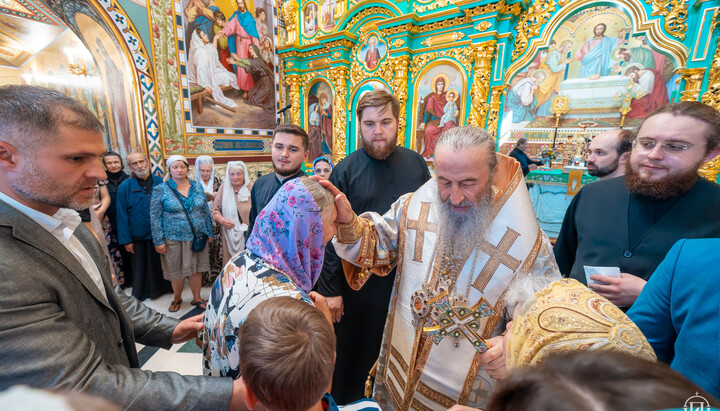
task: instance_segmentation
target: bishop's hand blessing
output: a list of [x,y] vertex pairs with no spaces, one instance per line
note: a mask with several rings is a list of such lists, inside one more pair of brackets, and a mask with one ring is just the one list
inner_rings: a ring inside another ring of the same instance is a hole
[[313,176],[314,179],[318,181],[321,185],[331,191],[331,192],[335,198],[335,203],[337,210],[337,216],[335,222],[339,224],[348,224],[354,221],[355,214],[349,201],[344,193],[343,193],[327,180],[317,176]]

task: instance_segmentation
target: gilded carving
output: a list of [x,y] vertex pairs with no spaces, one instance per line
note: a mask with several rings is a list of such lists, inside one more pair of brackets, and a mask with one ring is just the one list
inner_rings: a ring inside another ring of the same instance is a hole
[[700,68],[679,68],[675,69],[675,73],[682,76],[675,81],[679,84],[681,80],[685,80],[685,87],[681,94],[680,101],[698,101],[700,90],[706,68],[702,67]]
[[427,53],[418,56],[414,56],[410,65],[410,71],[413,79],[417,78],[418,73],[427,63],[438,58],[447,57],[456,59],[466,70],[468,72],[472,72],[473,58],[473,53],[471,48],[464,47],[462,48],[458,48]]
[[[350,86],[352,90],[362,81],[370,77],[378,77],[384,79],[388,84],[392,84],[393,72],[393,67],[389,60],[386,57],[380,64],[377,69],[370,73],[367,72],[363,65],[357,59],[353,59],[350,71]],[[351,55],[356,56],[359,48],[363,46],[364,42],[360,42],[355,45],[351,51]]]
[[391,45],[395,48],[401,47],[401,46],[405,45],[405,40],[401,39],[397,39],[393,41],[392,41]]
[[455,42],[465,37],[465,33],[461,32],[454,32],[450,33],[446,33],[429,37],[421,42],[424,46],[428,47],[446,44],[450,43]]
[[347,39],[341,39],[335,41],[329,42],[324,44],[323,47],[316,49],[312,51],[301,51],[299,52],[293,49],[288,48],[278,49],[277,52],[279,54],[285,55],[289,57],[301,57],[303,58],[310,57],[327,53],[329,49],[341,47],[349,49],[354,45],[351,41]]
[[408,78],[409,56],[400,56],[391,60],[394,73],[393,89],[396,97],[400,103],[400,108],[398,130],[398,145],[404,146],[405,138],[405,132],[407,113],[406,107],[407,105],[408,89]]
[[[720,40],[719,38],[710,69],[708,79],[708,87],[706,92],[703,96],[702,101],[720,111]],[[720,8],[714,14],[711,24],[712,30],[720,29]]]
[[301,107],[300,102],[300,76],[296,74],[288,74],[286,77],[287,84],[289,88],[289,94],[291,107],[290,110],[290,121],[292,124],[301,125],[300,118],[300,111]]
[[516,27],[517,34],[515,42],[515,47],[512,54],[512,59],[515,60],[527,50],[530,38],[538,35],[540,31],[540,27],[550,18],[555,9],[554,0],[537,0],[528,8],[526,12],[522,14]]
[[498,86],[493,86],[491,89],[491,93],[490,108],[488,114],[488,121],[486,130],[492,135],[494,139],[497,139],[497,131],[499,122],[501,98],[505,93],[508,85],[502,85]]
[[333,159],[336,164],[346,156],[346,146],[347,138],[346,134],[347,114],[347,83],[348,71],[346,67],[341,66],[332,68],[329,72],[329,77],[335,88],[335,99],[333,108],[336,118],[334,125]]
[[486,117],[489,107],[487,100],[489,93],[489,86],[491,78],[491,62],[495,54],[497,48],[494,41],[481,44],[473,49],[474,70],[473,83],[470,90],[471,104],[471,111],[468,120],[468,125],[485,128],[486,123]]
[[522,7],[520,2],[516,3],[512,5],[508,5],[504,0],[499,1],[499,2],[482,6],[467,9],[463,10],[465,14],[471,17],[480,16],[494,12],[497,12],[501,14],[511,14],[515,16],[519,16],[522,11]]
[[287,68],[291,68],[294,67],[294,63],[290,61],[291,62],[287,62],[286,65]]
[[566,5],[571,1],[569,0],[558,0],[558,4],[560,7],[564,7]]
[[332,61],[328,58],[321,58],[321,59],[310,61],[312,62],[308,63],[308,67],[313,68],[327,65]]
[[652,4],[652,9],[651,16],[661,16],[665,17],[664,27],[667,32],[681,40],[685,39],[688,27],[686,22],[688,15],[687,6],[688,0],[645,0],[645,4]]
[[411,23],[408,23],[381,30],[385,36],[391,36],[396,34],[405,33],[417,34],[421,33],[430,32],[443,29],[455,28],[456,29],[466,25],[472,24],[472,18],[468,15],[462,16],[447,20],[439,21],[432,23],[419,26],[416,26]]
[[[720,110],[720,40],[719,38],[711,66],[708,78],[708,87],[702,98],[702,101],[716,109]],[[718,156],[701,167],[698,171],[701,176],[715,182],[720,171],[720,156]],[[711,24],[711,31],[720,28],[720,9],[715,11]]]
[[336,60],[340,59],[341,55],[341,53],[337,51],[332,54],[332,58]]
[[455,0],[437,0],[425,5],[421,5],[416,3],[414,5],[414,12],[418,12],[422,13],[440,8],[445,7],[451,4],[455,4]]
[[354,31],[354,26],[359,22],[365,18],[372,15],[383,15],[391,17],[393,16],[391,11],[383,7],[370,7],[361,11],[354,16],[346,26],[349,31]]
[[299,7],[298,2],[294,0],[291,0],[284,3],[282,9],[283,17],[286,25],[287,35],[287,40],[286,45],[293,45],[298,43],[298,26],[299,16],[298,18]]
[[488,21],[482,21],[482,22],[478,24],[474,27],[476,31],[481,32],[483,32],[493,26],[493,23],[492,23]]

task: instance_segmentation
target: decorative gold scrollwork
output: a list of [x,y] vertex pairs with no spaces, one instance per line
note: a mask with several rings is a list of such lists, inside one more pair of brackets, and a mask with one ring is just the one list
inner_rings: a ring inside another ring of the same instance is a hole
[[421,42],[424,46],[428,47],[446,44],[450,43],[455,42],[465,37],[465,33],[461,32],[454,32],[450,33],[446,33],[429,37]]
[[515,60],[527,50],[530,38],[538,35],[541,27],[551,16],[555,9],[554,0],[537,0],[521,15],[518,23],[515,28],[518,33],[515,42],[515,47],[512,54],[512,59]]
[[495,139],[497,139],[497,132],[499,121],[500,111],[501,97],[505,94],[506,90],[509,86],[507,85],[500,85],[498,86],[493,86],[491,89],[491,93],[490,108],[488,114],[488,121],[486,129],[493,137]]
[[493,26],[493,23],[490,22],[486,20],[481,22],[474,27],[476,31],[481,32],[483,32]]
[[408,90],[408,78],[409,56],[400,56],[391,60],[394,73],[394,79],[393,86],[395,97],[400,101],[400,108],[398,130],[398,145],[404,146],[407,112],[406,108],[407,104]]
[[411,75],[413,79],[417,78],[418,73],[426,64],[435,59],[444,57],[453,58],[459,62],[466,70],[469,73],[472,69],[473,60],[472,49],[464,47],[462,48],[458,48],[427,53],[417,56],[413,56],[410,66]]
[[299,8],[298,2],[294,0],[291,0],[284,3],[282,7],[282,12],[284,20],[286,25],[287,35],[287,40],[286,45],[293,45],[298,43],[298,24],[299,18],[298,14]]
[[401,46],[405,45],[405,40],[403,39],[396,39],[390,44],[394,47],[393,48],[403,47]]
[[425,5],[415,3],[414,6],[413,11],[422,13],[440,8],[445,7],[451,4],[455,4],[455,0],[437,0]]
[[521,3],[516,3],[512,5],[508,5],[504,0],[499,1],[499,2],[471,8],[465,9],[463,10],[465,14],[471,17],[480,16],[494,12],[497,12],[501,14],[511,14],[518,17],[521,13],[522,8]]
[[[720,111],[720,39],[717,40],[717,45],[711,65],[708,77],[708,87],[702,98],[702,102],[709,105]],[[716,183],[720,169],[720,155],[709,162],[704,164],[697,172],[702,176]],[[711,24],[711,30],[716,30],[720,28],[720,9],[716,9]]]
[[333,133],[334,137],[333,146],[333,159],[336,164],[346,156],[346,146],[347,138],[346,134],[347,114],[347,89],[348,71],[347,67],[339,66],[329,70],[329,77],[335,88],[335,98],[333,106],[333,113],[335,117]]
[[688,27],[686,22],[688,17],[687,6],[688,0],[645,0],[645,4],[652,4],[652,9],[651,16],[661,16],[665,17],[664,27],[667,32],[681,40],[685,39]]
[[348,30],[354,32],[355,26],[357,23],[369,16],[374,15],[384,15],[392,18],[392,12],[386,8],[382,7],[370,7],[365,9],[364,9],[355,15],[346,26]]
[[300,120],[300,111],[301,107],[300,102],[300,76],[296,74],[288,74],[286,77],[287,84],[289,88],[289,94],[291,107],[290,110],[290,121],[292,124],[301,125]]
[[473,49],[474,69],[473,83],[469,93],[471,98],[471,109],[468,121],[468,125],[479,127],[485,127],[486,123],[486,117],[489,107],[487,100],[489,93],[489,86],[491,78],[491,62],[495,54],[497,48],[494,41],[481,44]]
[[679,68],[675,69],[675,73],[682,76],[675,81],[679,84],[681,80],[685,80],[685,88],[681,93],[680,101],[698,101],[700,90],[706,68],[704,67],[699,68]]

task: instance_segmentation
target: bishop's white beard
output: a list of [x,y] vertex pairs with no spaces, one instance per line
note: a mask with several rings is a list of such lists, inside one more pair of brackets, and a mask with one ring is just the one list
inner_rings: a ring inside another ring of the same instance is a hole
[[452,210],[450,198],[444,201],[440,197],[439,190],[435,190],[435,200],[438,206],[438,219],[437,223],[439,228],[437,250],[444,255],[448,253],[456,255],[468,255],[476,247],[478,239],[482,238],[485,230],[490,224],[489,220],[492,197],[492,187],[490,183],[476,205],[466,200],[460,205],[471,205],[467,211],[459,212]]

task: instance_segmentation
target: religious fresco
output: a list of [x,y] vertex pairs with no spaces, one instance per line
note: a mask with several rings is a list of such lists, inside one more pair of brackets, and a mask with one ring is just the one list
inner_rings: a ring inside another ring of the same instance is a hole
[[568,112],[562,116],[560,126],[567,127],[618,127],[621,122],[624,97],[631,97],[630,106],[625,108],[624,126],[635,126],[649,113],[668,102],[676,87],[674,71],[676,63],[647,38],[646,33],[636,32],[629,17],[620,9],[608,6],[602,6],[578,11],[562,23],[550,38],[549,44],[542,46],[527,67],[512,79],[507,95],[502,128],[509,128],[513,131],[555,127],[555,118],[552,108],[554,98],[559,95],[568,97]]
[[419,74],[414,95],[416,100],[414,118],[415,116],[414,149],[427,159],[431,159],[434,152],[435,144],[442,133],[465,122],[464,109],[465,101],[463,97],[468,95],[465,77],[460,68],[453,63],[441,61],[425,72]]
[[192,127],[201,127],[253,129],[274,129],[276,115],[275,74],[275,37],[272,31],[274,10],[271,1],[264,0],[183,0],[183,15],[184,43],[187,59],[186,70],[190,99]]
[[321,3],[320,24],[320,30],[324,32],[328,32],[332,31],[335,27],[335,15],[337,7],[337,0],[326,0]]
[[312,2],[307,4],[303,10],[302,15],[302,31],[304,36],[308,38],[312,37],[316,34],[318,27],[318,7],[316,3]]
[[363,46],[359,47],[357,57],[367,71],[371,71],[375,70],[383,59],[387,52],[387,44],[380,38],[378,34],[374,32],[367,36]]
[[115,148],[123,156],[137,149],[137,138],[140,134],[140,121],[134,91],[136,86],[133,82],[132,68],[127,64],[127,59],[122,55],[121,48],[116,39],[110,36],[101,25],[91,17],[82,13],[75,13],[75,22],[81,31],[84,42],[94,59],[101,77],[107,101],[112,109],[107,113],[108,127],[112,140],[117,142]]
[[311,85],[307,94],[306,102],[307,112],[306,125],[309,138],[309,148],[308,161],[310,162],[323,155],[328,156],[332,156],[333,140],[333,107],[334,99],[332,89],[329,84],[322,80],[319,80]]

